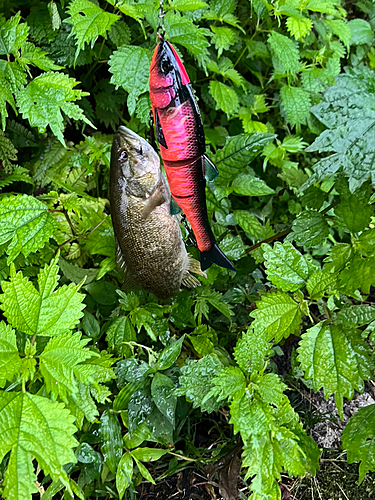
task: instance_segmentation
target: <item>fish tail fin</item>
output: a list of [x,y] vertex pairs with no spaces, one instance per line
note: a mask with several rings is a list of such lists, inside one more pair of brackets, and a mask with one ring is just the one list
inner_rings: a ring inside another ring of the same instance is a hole
[[182,284],[187,287],[190,288],[196,288],[196,287],[201,285],[200,281],[192,275],[191,275],[187,270],[182,279]]
[[201,267],[203,271],[207,269],[214,263],[221,267],[234,271],[237,271],[233,265],[219,248],[216,244],[209,251],[205,252],[201,252]]

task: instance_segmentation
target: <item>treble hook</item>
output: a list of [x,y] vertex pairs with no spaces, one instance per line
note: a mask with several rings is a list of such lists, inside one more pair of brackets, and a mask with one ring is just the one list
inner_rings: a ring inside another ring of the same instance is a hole
[[166,13],[164,10],[164,0],[160,0],[159,7],[159,16],[158,14],[159,22],[158,27],[156,31],[160,39],[164,39],[165,31],[164,22],[164,18]]

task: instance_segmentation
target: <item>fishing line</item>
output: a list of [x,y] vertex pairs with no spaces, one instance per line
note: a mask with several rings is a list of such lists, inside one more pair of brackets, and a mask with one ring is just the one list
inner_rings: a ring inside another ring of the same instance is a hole
[[156,31],[160,39],[164,39],[165,31],[164,22],[164,18],[166,13],[164,9],[164,0],[160,0],[159,7],[159,16],[158,14],[159,22],[158,27]]

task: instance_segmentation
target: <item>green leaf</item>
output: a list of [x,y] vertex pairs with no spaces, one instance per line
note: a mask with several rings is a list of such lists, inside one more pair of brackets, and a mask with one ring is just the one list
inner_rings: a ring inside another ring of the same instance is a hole
[[100,419],[99,434],[101,438],[101,449],[105,462],[112,473],[116,475],[117,467],[122,456],[123,444],[121,429],[117,415],[109,410],[105,410]]
[[375,256],[367,258],[362,258],[362,256],[356,253],[350,263],[341,273],[339,277],[339,291],[348,295],[353,295],[357,289],[361,289],[364,293],[369,294],[370,292],[370,288],[375,282]]
[[15,54],[26,40],[28,35],[29,29],[26,22],[20,24],[21,16],[20,10],[16,15],[13,16],[4,23],[2,18],[0,30],[0,55],[6,55]]
[[129,45],[131,38],[131,32],[129,27],[124,21],[118,20],[112,25],[110,30],[108,34],[109,38],[113,44],[117,47],[124,45]]
[[144,448],[138,448],[132,451],[131,453],[132,457],[136,459],[136,460],[148,462],[151,461],[156,461],[170,451],[168,450],[161,449],[142,447]]
[[238,174],[254,160],[263,149],[275,136],[272,134],[255,133],[251,135],[243,134],[227,138],[224,147],[218,151],[213,161],[219,170],[219,176],[216,182],[222,180],[227,186],[227,181]]
[[350,30],[350,45],[357,45],[366,44],[371,45],[374,39],[374,34],[373,30],[370,25],[366,20],[362,19],[353,19],[346,24]]
[[240,195],[247,196],[263,196],[273,194],[274,190],[269,187],[263,180],[251,175],[244,173],[240,173],[234,180],[232,183],[232,187],[234,192]]
[[11,184],[14,182],[25,182],[33,185],[33,181],[30,176],[28,170],[22,167],[16,166],[11,174],[7,175],[1,180],[0,181],[0,188],[2,188]]
[[[39,492],[34,483],[37,480],[32,462],[32,458],[36,457],[45,474],[50,474],[53,480],[60,480],[68,487],[68,477],[63,467],[67,462],[75,463],[76,461],[72,448],[78,444],[73,435],[77,431],[73,423],[74,419],[61,403],[53,402],[45,398],[27,393],[7,392],[0,392],[0,432],[3,437],[0,446],[0,454],[2,458],[10,451],[10,457],[4,479],[4,486],[3,495],[10,500],[31,499],[31,494]],[[22,482],[18,479],[22,477]]]
[[130,435],[132,435],[137,427],[144,422],[151,413],[153,409],[152,401],[151,399],[149,390],[145,389],[136,390],[130,397],[128,407],[129,429]]
[[76,60],[79,54],[79,53],[84,47],[86,43],[90,43],[92,49],[96,41],[99,36],[106,36],[107,31],[110,30],[111,26],[119,19],[119,16],[106,12],[98,6],[88,0],[72,0],[68,7],[67,11],[70,16],[63,21],[70,24],[73,26],[71,33],[71,37],[73,34],[77,40],[77,47],[75,57]]
[[133,460],[129,451],[122,456],[118,465],[116,476],[116,487],[119,494],[120,500],[123,496],[125,491],[131,484],[133,472]]
[[370,323],[375,320],[375,307],[371,305],[363,304],[356,305],[348,304],[336,314],[336,322],[346,325],[350,324],[354,327],[360,327]]
[[4,387],[5,383],[12,380],[17,374],[18,376],[21,366],[21,359],[18,352],[15,331],[3,321],[1,321],[0,324],[0,387]]
[[203,9],[208,7],[207,3],[201,0],[173,0],[170,7],[171,9],[181,11],[179,12],[190,11],[194,11],[199,9]]
[[117,364],[115,371],[117,378],[117,384],[120,389],[128,382],[136,382],[145,380],[147,376],[150,369],[150,365],[144,361],[136,358],[130,358],[119,361]]
[[[17,149],[13,145],[11,141],[5,136],[3,131],[0,131],[0,160],[2,164],[2,169],[6,174],[10,174],[13,170],[14,166],[10,161],[17,161]],[[0,111],[1,113],[1,108]]]
[[180,387],[174,392],[178,396],[185,396],[188,401],[192,402],[194,408],[200,407],[202,412],[205,411],[211,413],[218,410],[221,405],[213,396],[207,399],[205,397],[213,386],[212,379],[219,373],[222,368],[222,365],[218,358],[210,355],[207,355],[198,361],[192,360],[188,360],[186,365],[180,369],[182,374],[179,379]]
[[311,102],[309,94],[301,88],[293,87],[286,85],[280,89],[281,103],[286,115],[287,120],[291,125],[292,127],[302,125],[300,124],[305,124],[310,112]]
[[75,371],[79,364],[92,357],[95,354],[85,347],[90,339],[81,339],[81,334],[77,332],[74,334],[62,334],[50,339],[48,343],[40,356],[40,370],[45,382],[47,391],[56,397],[59,396],[66,400],[66,394],[73,395],[78,392],[78,384],[75,375]]
[[240,432],[241,436],[244,441],[250,438],[251,434],[256,434],[265,433],[271,429],[273,420],[272,412],[270,406],[257,394],[251,397],[248,390],[239,398],[235,398],[230,406],[230,411],[231,417],[230,422],[234,427],[233,429],[234,433]]
[[6,123],[6,118],[8,117],[7,106],[8,102],[10,104],[14,111],[16,111],[16,107],[10,86],[8,80],[6,80],[0,72],[0,112],[3,130],[5,129]]
[[31,64],[45,71],[62,69],[61,66],[54,64],[52,60],[47,57],[48,52],[42,52],[40,48],[29,42],[25,42],[22,46],[21,51],[21,55],[20,62],[27,64]]
[[237,342],[236,346],[234,349],[234,358],[241,369],[246,373],[250,374],[250,373],[262,370],[267,359],[271,356],[273,352],[270,344],[267,340],[267,336],[265,331],[259,331],[255,334],[252,328],[250,327]]
[[128,92],[127,106],[131,115],[135,112],[138,96],[148,90],[149,67],[152,53],[148,50],[140,47],[123,45],[111,55],[109,63],[109,70],[112,74],[110,82],[118,88],[120,86]]
[[227,50],[236,42],[238,38],[236,33],[233,29],[225,27],[221,27],[211,26],[211,29],[214,34],[212,41],[215,45],[215,47],[218,51],[218,57],[220,57],[223,51],[223,50]]
[[168,346],[164,348],[159,357],[156,366],[157,370],[165,370],[171,367],[175,362],[180,354],[182,348],[182,344],[184,340],[184,334],[180,339]]
[[211,45],[205,36],[211,35],[210,31],[203,28],[199,28],[194,24],[192,20],[185,16],[168,11],[165,17],[165,27],[168,41],[169,41],[173,44],[178,44],[187,49],[187,50],[201,61],[205,61],[208,56],[207,48]]
[[78,83],[76,80],[63,73],[49,72],[44,73],[30,81],[27,86],[20,90],[17,97],[17,104],[24,118],[27,118],[32,126],[37,126],[40,133],[44,133],[47,126],[49,125],[52,131],[64,146],[64,138],[62,132],[64,128],[62,111],[73,120],[81,120],[88,124],[92,124],[85,116],[81,108],[73,102],[78,100],[89,93],[74,88]]
[[303,41],[303,38],[310,33],[311,29],[312,31],[313,24],[311,20],[304,17],[298,18],[292,17],[288,17],[286,21],[287,28],[290,33],[295,39]]
[[246,380],[242,371],[237,367],[230,366],[224,368],[217,376],[213,378],[212,382],[214,386],[206,396],[205,400],[211,397],[215,397],[219,401],[227,400],[231,401],[235,398],[240,398],[244,395],[246,387]]
[[127,342],[136,341],[136,333],[132,324],[128,316],[120,316],[113,321],[110,325],[106,332],[106,340],[110,348],[121,354],[128,357],[131,353],[130,346],[124,344]]
[[244,210],[234,210],[233,214],[237,223],[244,231],[257,240],[261,240],[271,236],[274,234],[273,230],[269,226],[269,224],[265,224],[267,225],[263,227],[256,216]]
[[349,47],[351,39],[351,30],[348,24],[345,22],[341,20],[337,19],[326,19],[325,24],[331,28],[333,33],[343,42],[347,49],[349,49]]
[[84,306],[82,302],[84,298],[83,294],[78,293],[79,285],[70,284],[69,287],[65,285],[56,289],[58,278],[58,268],[57,263],[58,255],[52,261],[41,270],[38,276],[39,292],[21,271],[16,273],[13,263],[11,267],[11,277],[10,281],[2,283],[3,293],[0,297],[4,314],[12,326],[29,335],[55,336],[66,332],[75,326],[83,315],[82,310]]
[[134,457],[132,458],[134,458],[136,462],[140,473],[145,479],[153,484],[155,484],[155,482],[151,475],[148,471],[146,467],[139,461]]
[[375,405],[370,405],[363,408],[359,408],[358,412],[351,417],[343,432],[342,437],[343,448],[347,450],[347,459],[348,463],[361,462],[359,468],[359,484],[362,482],[367,472],[374,471],[375,467],[374,457],[375,451],[374,447],[375,443]]
[[324,244],[329,234],[329,227],[324,215],[316,211],[308,210],[299,214],[293,222],[292,227],[292,232],[289,238],[294,240],[298,246],[312,247]]
[[374,207],[368,204],[368,199],[362,197],[360,193],[353,194],[347,191],[341,198],[340,204],[335,208],[335,212],[338,222],[344,226],[350,232],[354,233],[361,232],[369,226],[372,217],[374,213]]
[[[208,287],[201,286],[197,291],[196,304],[194,312],[195,317],[198,317],[198,322],[201,323],[202,313],[208,320],[208,311],[207,302],[211,305],[229,319],[230,319],[232,312],[232,306],[224,302],[221,293],[215,291]],[[225,247],[224,240],[222,240],[221,245],[222,250],[227,253]]]
[[352,398],[355,390],[363,392],[364,387],[363,380],[371,377],[371,371],[374,366],[368,344],[361,339],[361,332],[349,326],[344,328],[335,324],[329,325],[322,322],[307,330],[303,335],[298,349],[298,359],[307,379],[312,379],[315,393],[322,388],[326,399],[335,392],[336,405],[340,416],[343,417],[343,397]]
[[7,249],[8,257],[7,262],[11,264],[21,251],[25,257],[39,249],[43,248],[45,244],[53,234],[55,230],[55,223],[53,217],[48,211],[48,207],[34,197],[25,195],[14,197],[0,199],[0,217],[2,222],[0,226],[0,244],[3,244],[10,240],[11,241]]
[[237,4],[237,0],[210,0],[210,10],[202,16],[207,19],[217,21],[224,22],[228,24],[233,26],[238,27],[238,18],[234,14]]
[[295,334],[299,333],[302,316],[300,305],[296,302],[288,295],[282,292],[271,292],[261,297],[263,300],[255,302],[258,308],[249,315],[255,319],[252,325],[256,333],[266,331],[268,335],[268,341],[274,338],[277,343],[284,337],[287,338],[290,334]]
[[264,253],[266,271],[268,279],[276,286],[280,288],[284,291],[295,291],[301,289],[305,284],[311,272],[316,269],[311,264],[291,243],[287,242],[283,243],[276,242],[273,247],[267,244],[262,244],[262,248]]
[[299,57],[299,52],[295,43],[289,38],[274,31],[272,31],[268,38],[268,42],[272,50],[277,58],[281,64],[285,73],[290,74],[296,74],[299,70],[300,66]]
[[213,80],[209,85],[209,90],[216,103],[216,109],[220,109],[227,114],[233,114],[237,111],[239,104],[238,96],[233,88],[226,85],[224,83]]
[[[177,402],[177,398],[174,393],[175,386],[172,380],[167,376],[158,372],[157,372],[154,377],[152,381],[151,388],[151,394],[154,402],[156,406],[159,410],[171,423],[175,428],[175,413]],[[140,457],[136,457],[140,460],[142,460]]]
[[316,300],[320,299],[326,295],[332,295],[337,289],[338,284],[337,279],[337,274],[329,272],[325,270],[318,270],[309,277],[306,286],[307,290],[312,300]]

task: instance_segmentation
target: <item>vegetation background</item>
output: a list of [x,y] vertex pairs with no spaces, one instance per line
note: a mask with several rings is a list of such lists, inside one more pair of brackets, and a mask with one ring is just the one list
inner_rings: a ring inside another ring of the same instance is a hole
[[[205,467],[211,482],[218,481],[222,498],[236,499],[239,469],[248,492],[242,498],[277,500],[290,498],[280,479],[316,474],[321,451],[310,436],[314,414],[303,396],[323,389],[326,399],[333,394],[339,415],[343,417],[343,401],[364,390],[364,381],[373,378],[375,311],[371,286],[375,285],[374,168],[375,142],[375,5],[369,0],[342,3],[338,0],[171,0],[164,3],[166,38],[174,44],[187,69],[201,109],[209,152],[221,175],[206,190],[213,230],[222,250],[236,263],[237,274],[213,265],[199,288],[162,302],[142,291],[121,291],[122,274],[115,265],[113,232],[108,205],[108,178],[112,133],[122,122],[141,135],[147,134],[150,103],[147,90],[149,61],[157,41],[158,3],[154,1],[44,1],[2,0],[0,22],[0,266],[2,319],[0,326],[0,494],[8,500],[26,500],[38,493],[43,498],[136,498],[136,488],[144,478],[152,484],[191,466]],[[374,469],[375,406],[369,404],[351,417],[341,438],[349,463],[359,462],[359,482]]]

